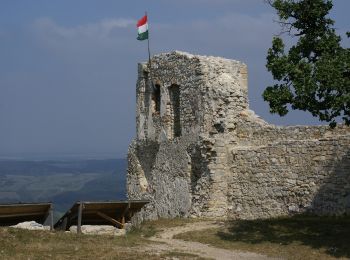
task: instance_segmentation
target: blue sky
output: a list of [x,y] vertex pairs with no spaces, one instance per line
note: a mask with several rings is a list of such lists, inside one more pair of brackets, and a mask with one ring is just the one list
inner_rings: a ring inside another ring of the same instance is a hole
[[[276,12],[261,0],[152,0],[148,1],[84,0],[0,0],[0,157],[40,157],[70,155],[80,155],[104,157],[125,157],[128,145],[135,134],[135,86],[137,74],[137,63],[147,59],[147,44],[136,40],[136,22],[147,10],[149,14],[151,50],[153,54],[174,50],[188,51],[195,54],[221,56],[242,61],[248,65],[249,75],[249,96],[251,109],[269,122],[281,125],[304,124],[318,124],[318,121],[306,113],[294,112],[283,118],[269,114],[268,105],[262,100],[261,95],[265,87],[273,82],[265,67],[266,53],[271,44],[272,35],[279,33],[279,26],[273,22]],[[342,36],[349,27],[348,9],[350,11],[350,0],[335,0],[331,16],[336,22],[335,26]]]

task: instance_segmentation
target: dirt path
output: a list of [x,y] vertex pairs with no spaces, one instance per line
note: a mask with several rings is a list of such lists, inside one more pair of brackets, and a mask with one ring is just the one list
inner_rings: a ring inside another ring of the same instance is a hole
[[202,230],[210,228],[215,228],[219,227],[223,225],[223,223],[211,221],[206,221],[204,222],[199,222],[187,224],[181,227],[168,228],[155,236],[150,238],[153,242],[160,242],[148,246],[148,249],[154,252],[175,251],[193,254],[203,257],[207,258],[223,260],[240,259],[272,259],[266,256],[254,253],[234,251],[218,248],[197,242],[185,241],[178,239],[174,239],[173,237],[178,234],[190,231],[195,231]]

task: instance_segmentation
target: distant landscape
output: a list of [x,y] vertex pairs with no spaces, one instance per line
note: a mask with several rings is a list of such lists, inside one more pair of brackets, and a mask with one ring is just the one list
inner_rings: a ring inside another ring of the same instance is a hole
[[120,200],[126,199],[126,189],[125,185],[126,171],[126,159],[110,159],[88,160],[76,159],[78,160],[57,160],[35,161],[11,160],[0,160],[0,203],[35,202],[53,202],[55,207],[55,217],[56,219],[64,213],[75,202],[81,200],[97,201]]

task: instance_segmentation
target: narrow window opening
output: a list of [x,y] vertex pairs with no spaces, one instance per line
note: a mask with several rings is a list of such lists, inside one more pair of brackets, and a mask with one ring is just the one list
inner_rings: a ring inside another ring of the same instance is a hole
[[171,120],[171,125],[173,137],[177,137],[181,136],[181,124],[180,105],[180,89],[178,85],[173,85],[169,87],[170,102],[171,106],[170,112]]
[[160,113],[161,96],[160,91],[160,86],[159,84],[155,84],[153,89],[152,92],[152,112],[155,113]]

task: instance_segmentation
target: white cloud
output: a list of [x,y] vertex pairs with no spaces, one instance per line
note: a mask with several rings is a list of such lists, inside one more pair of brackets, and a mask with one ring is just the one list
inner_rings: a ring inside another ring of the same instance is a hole
[[132,19],[116,18],[103,19],[97,22],[84,24],[73,26],[65,26],[58,23],[50,18],[41,18],[34,21],[30,28],[32,36],[37,45],[49,50],[52,54],[61,58],[62,59],[73,60],[76,62],[82,61],[90,57],[90,59],[98,58],[108,54],[114,53],[119,49],[126,51],[131,50],[135,47],[137,34],[136,25],[136,21]]
[[[158,50],[182,49],[192,51],[197,48],[200,51],[210,51],[216,53],[218,49],[224,52],[233,48],[250,49],[260,49],[266,47],[266,42],[271,42],[271,36],[279,31],[278,25],[272,22],[274,15],[271,13],[265,13],[255,16],[251,16],[238,13],[229,13],[224,16],[206,20],[204,19],[190,21],[171,24],[152,23],[151,29],[151,40],[154,47]],[[118,18],[104,19],[95,23],[86,24],[75,26],[63,26],[58,24],[50,18],[40,18],[35,21],[32,27],[34,32],[38,39],[48,47],[62,48],[63,46],[67,49],[72,47],[79,48],[84,45],[87,48],[96,48],[96,46],[112,46],[118,44],[128,49],[135,47],[136,29],[135,25],[137,21],[130,19]]]
[[[228,13],[219,17],[208,19],[194,19],[190,21],[180,21],[172,23],[152,23],[150,30],[151,52],[155,53],[174,50],[176,49],[200,54],[224,56],[230,58],[239,59],[252,64],[256,67],[257,61],[263,69],[267,50],[271,45],[271,38],[280,30],[279,25],[273,22],[275,15],[271,13],[261,13],[257,15],[242,14],[238,13]],[[40,18],[34,22],[32,28],[35,36],[40,45],[51,50],[53,54],[65,59],[78,61],[88,59],[100,59],[107,54],[118,58],[122,64],[122,59],[130,59],[130,55],[137,58],[139,54],[143,55],[145,44],[136,40],[136,21],[132,19],[104,19],[97,22],[73,26],[63,26],[48,18]]]
[[208,20],[204,19],[198,19],[188,23],[167,24],[165,25],[153,24],[151,33],[152,41],[159,51],[174,49],[181,49],[187,51],[198,53],[205,53],[215,55],[226,55],[231,53],[231,57],[236,53],[240,53],[239,59],[243,56],[250,57],[254,57],[254,53],[259,53],[265,55],[267,49],[271,43],[272,36],[279,32],[279,25],[273,22],[274,14],[270,13],[264,13],[254,16],[237,13],[230,13],[223,16]]
[[66,27],[59,25],[50,18],[39,18],[33,23],[33,27],[35,31],[48,36],[54,37],[58,37],[66,39],[80,37],[96,38],[105,39],[111,36],[114,30],[118,30],[127,28],[131,26],[135,26],[136,22],[135,20],[121,18],[117,19],[113,18],[107,19],[102,20],[96,23],[90,23],[88,24],[69,27]]

